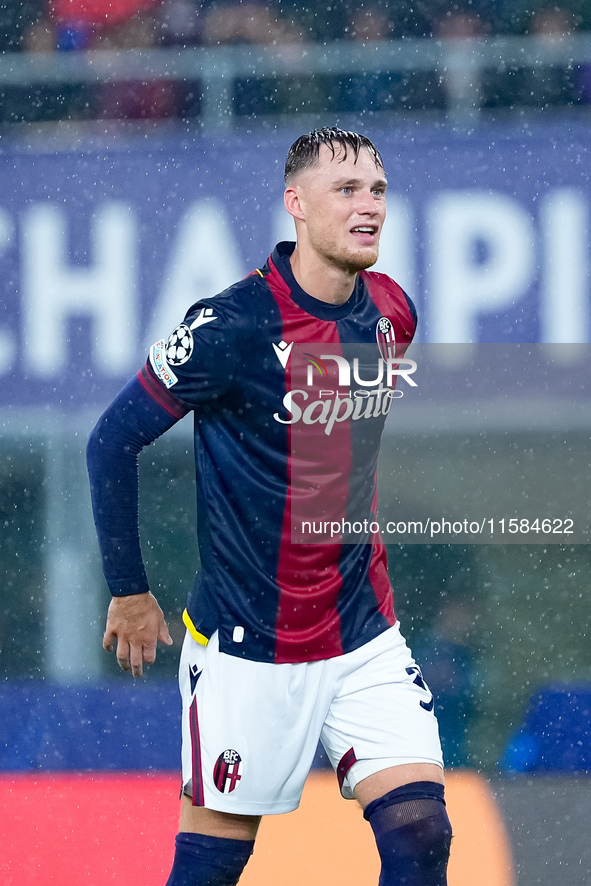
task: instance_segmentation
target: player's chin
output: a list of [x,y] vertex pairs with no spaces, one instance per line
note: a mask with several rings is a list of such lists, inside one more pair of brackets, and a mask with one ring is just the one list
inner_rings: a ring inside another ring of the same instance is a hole
[[354,273],[371,267],[377,262],[379,255],[378,248],[368,247],[361,250],[349,253],[346,258],[345,265],[347,270]]

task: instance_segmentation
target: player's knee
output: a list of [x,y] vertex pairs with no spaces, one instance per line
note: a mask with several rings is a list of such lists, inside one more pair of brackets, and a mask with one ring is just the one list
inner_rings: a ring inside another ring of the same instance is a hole
[[367,806],[363,815],[372,825],[382,863],[379,886],[445,886],[447,865],[451,840],[451,827],[445,806],[443,785],[432,782],[416,782],[391,791]]
[[235,886],[253,850],[254,841],[228,839],[187,832],[180,832],[175,838],[175,855],[172,869],[166,886]]

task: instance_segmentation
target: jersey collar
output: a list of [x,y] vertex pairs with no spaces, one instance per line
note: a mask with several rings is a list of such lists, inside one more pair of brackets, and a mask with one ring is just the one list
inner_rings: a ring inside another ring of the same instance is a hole
[[323,320],[338,320],[348,316],[356,306],[362,297],[363,285],[358,273],[353,292],[347,301],[342,304],[336,305],[326,303],[310,295],[302,289],[294,277],[290,262],[290,257],[296,247],[294,242],[284,241],[277,244],[271,256],[272,263],[289,288],[292,299],[298,306],[311,315]]

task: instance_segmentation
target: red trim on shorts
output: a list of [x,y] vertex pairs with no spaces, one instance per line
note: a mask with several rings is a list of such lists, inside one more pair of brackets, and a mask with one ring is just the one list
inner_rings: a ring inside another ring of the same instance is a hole
[[191,739],[192,777],[192,806],[204,807],[204,796],[199,726],[197,707],[197,699],[194,698],[190,708],[189,718]]
[[357,759],[353,748],[350,748],[342,757],[337,767],[336,773],[340,790],[342,791],[344,781],[348,773],[352,767],[357,761]]

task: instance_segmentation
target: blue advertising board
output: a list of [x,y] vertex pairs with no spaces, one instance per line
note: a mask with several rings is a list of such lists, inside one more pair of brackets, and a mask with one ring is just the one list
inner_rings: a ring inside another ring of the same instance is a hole
[[[75,150],[4,150],[0,171],[0,405],[50,405],[67,409],[104,404],[140,366],[151,343],[168,334],[196,299],[213,295],[262,264],[277,239],[293,239],[293,224],[282,205],[282,162],[295,133],[230,137],[214,141],[204,138],[81,147]],[[472,133],[368,131],[382,152],[389,180],[389,214],[377,269],[395,276],[416,301],[420,314],[419,339],[428,342],[586,342],[590,341],[589,230],[591,152],[586,129],[563,125],[523,132],[483,128]]]

